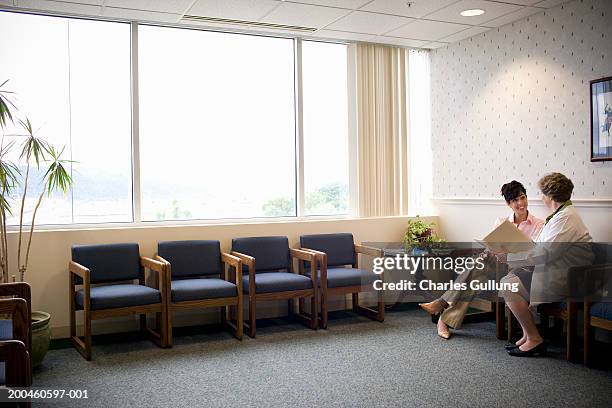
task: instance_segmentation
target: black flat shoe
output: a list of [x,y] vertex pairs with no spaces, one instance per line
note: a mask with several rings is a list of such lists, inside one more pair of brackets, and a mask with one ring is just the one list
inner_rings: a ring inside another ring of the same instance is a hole
[[537,346],[529,350],[525,351],[521,350],[518,347],[514,349],[508,351],[508,355],[519,357],[531,357],[537,355],[546,356],[547,348],[547,343],[543,342]]
[[509,351],[517,348],[520,347],[513,343],[509,343],[504,346],[504,347],[506,351]]

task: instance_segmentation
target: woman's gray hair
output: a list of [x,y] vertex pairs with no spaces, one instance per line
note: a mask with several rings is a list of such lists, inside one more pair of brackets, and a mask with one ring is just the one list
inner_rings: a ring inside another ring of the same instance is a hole
[[571,180],[561,173],[555,173],[553,172],[542,177],[538,182],[538,186],[541,192],[555,201],[555,202],[562,203],[570,200],[574,186]]

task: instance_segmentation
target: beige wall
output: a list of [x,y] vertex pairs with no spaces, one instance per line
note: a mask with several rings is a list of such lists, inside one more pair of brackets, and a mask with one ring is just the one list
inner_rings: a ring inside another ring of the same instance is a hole
[[[300,234],[344,232],[352,232],[357,243],[364,241],[402,241],[408,217],[386,217],[382,218],[278,222],[238,224],[158,226],[78,230],[36,231],[32,246],[32,254],[26,280],[32,285],[33,297],[33,310],[43,310],[52,314],[51,324],[53,337],[66,337],[68,333],[69,318],[68,307],[68,277],[67,266],[70,259],[70,249],[72,244],[85,244],[131,242],[139,242],[141,255],[150,256],[155,254],[157,242],[161,240],[206,239],[220,239],[223,250],[230,250],[232,237],[248,236],[287,235],[292,247],[297,247]],[[113,332],[136,329],[136,320],[128,317],[98,322],[94,326],[94,333]],[[177,325],[212,322],[217,318],[215,310],[198,313],[182,313],[176,316]],[[278,304],[270,304],[259,309],[258,316],[282,315],[286,309],[286,303]],[[16,248],[16,233],[10,233],[10,246]],[[343,307],[342,300],[332,307]]]

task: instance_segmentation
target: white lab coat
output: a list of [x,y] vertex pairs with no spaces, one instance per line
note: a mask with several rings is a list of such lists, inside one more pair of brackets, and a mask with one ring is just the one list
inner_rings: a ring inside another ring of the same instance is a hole
[[508,254],[507,262],[510,268],[534,266],[530,295],[530,303],[532,307],[538,304],[565,300],[565,296],[568,292],[567,288],[568,280],[567,272],[570,267],[575,266],[592,264],[594,256],[589,244],[592,239],[585,225],[573,205],[570,205],[557,212],[542,229],[535,241],[536,245],[532,250],[519,253]]

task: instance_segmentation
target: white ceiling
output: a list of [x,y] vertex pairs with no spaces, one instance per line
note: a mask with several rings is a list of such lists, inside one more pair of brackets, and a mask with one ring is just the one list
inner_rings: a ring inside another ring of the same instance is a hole
[[[69,14],[124,19],[137,21],[206,26],[219,29],[273,33],[311,38],[361,41],[434,49],[521,19],[568,1],[564,0],[286,0],[76,0],[0,0],[0,7],[13,8]],[[255,25],[233,22],[198,22],[182,20],[185,15],[251,22]],[[288,29],[279,29],[257,26],[256,23],[268,23],[317,29],[313,32]],[[464,17],[458,14],[465,9],[480,8],[486,12],[482,16]]]

